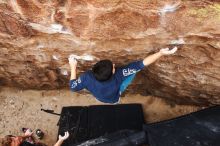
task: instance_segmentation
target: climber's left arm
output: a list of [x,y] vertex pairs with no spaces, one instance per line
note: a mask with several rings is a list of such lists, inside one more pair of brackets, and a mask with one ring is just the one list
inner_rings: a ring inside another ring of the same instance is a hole
[[76,79],[76,73],[77,61],[74,57],[70,56],[72,57],[69,57],[69,66],[70,64],[71,75],[70,80],[72,80]]

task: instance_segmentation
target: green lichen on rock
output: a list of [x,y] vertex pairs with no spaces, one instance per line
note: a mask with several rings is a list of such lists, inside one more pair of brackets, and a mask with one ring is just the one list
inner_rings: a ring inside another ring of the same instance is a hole
[[209,7],[212,8],[214,10],[216,11],[214,12],[218,12],[216,13],[220,15],[220,2],[219,4],[215,4]]
[[202,21],[202,20],[210,17],[214,17],[219,20],[220,20],[220,3],[216,3],[218,4],[209,5],[203,8],[193,8],[188,12],[189,16],[196,17],[196,18],[198,21]]

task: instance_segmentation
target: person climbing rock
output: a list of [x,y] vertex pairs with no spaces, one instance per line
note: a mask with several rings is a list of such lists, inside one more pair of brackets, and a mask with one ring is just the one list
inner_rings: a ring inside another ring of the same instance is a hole
[[69,59],[69,63],[71,71],[70,84],[70,89],[75,92],[84,89],[84,88],[91,92],[95,97],[98,100],[105,103],[111,103],[111,104],[119,102],[120,98],[120,95],[124,92],[127,87],[132,81],[137,73],[145,67],[151,64],[161,57],[161,56],[174,54],[177,50],[177,47],[172,48],[174,49],[169,50],[169,48],[166,48],[162,49],[158,52],[147,57],[142,60],[138,61],[135,61],[123,67],[117,68],[115,68],[115,64],[114,64],[109,60],[102,60],[98,62],[93,66],[91,70],[86,71],[85,73],[81,74],[79,78],[76,77],[77,65],[77,61],[75,57],[71,55],[70,55]]

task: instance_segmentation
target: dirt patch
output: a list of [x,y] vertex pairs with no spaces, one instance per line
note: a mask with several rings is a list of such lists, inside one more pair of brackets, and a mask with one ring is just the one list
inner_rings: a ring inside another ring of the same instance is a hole
[[[70,92],[69,90],[54,90],[50,91],[40,90],[41,91],[33,90],[23,90],[12,88],[1,88],[0,95],[0,138],[8,134],[17,135],[21,135],[21,127],[28,127],[34,130],[38,128],[42,129],[45,133],[45,137],[42,141],[49,145],[51,145],[55,143],[57,137],[57,133],[58,129],[57,124],[59,116],[48,114],[39,110],[42,108],[47,109],[51,109],[58,113],[60,113],[63,106],[79,106],[96,105],[103,104],[96,100],[92,95],[88,94],[82,94]],[[163,100],[159,98],[150,96],[132,95],[125,95],[125,97],[122,97],[120,103],[139,103],[143,105],[145,117],[146,122],[154,122],[172,118],[192,112],[202,108],[202,107],[183,105],[169,105]]]

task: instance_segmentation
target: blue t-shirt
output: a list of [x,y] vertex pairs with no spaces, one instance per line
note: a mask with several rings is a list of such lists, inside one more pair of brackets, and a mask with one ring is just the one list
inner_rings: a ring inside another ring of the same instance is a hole
[[88,71],[84,73],[77,79],[71,80],[70,83],[70,87],[72,91],[78,91],[84,89],[84,88],[91,92],[96,98],[98,100],[105,103],[115,103],[119,101],[120,93],[120,86],[122,83],[128,76],[138,72],[139,71],[144,68],[144,66],[143,61],[137,61],[133,62],[124,67],[118,68],[117,67],[115,72],[109,80],[102,82],[96,80],[91,70]]

